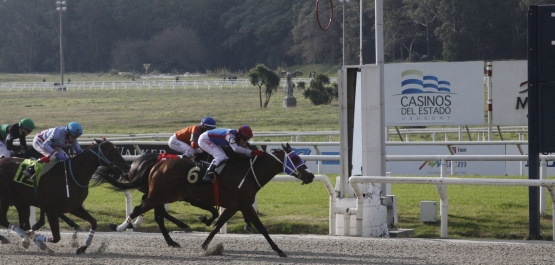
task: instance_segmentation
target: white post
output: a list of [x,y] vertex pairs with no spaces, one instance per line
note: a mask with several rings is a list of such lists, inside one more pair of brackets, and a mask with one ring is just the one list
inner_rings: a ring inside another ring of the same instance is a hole
[[[539,187],[540,192],[539,205],[539,212],[540,216],[545,217],[546,215],[546,199],[545,192],[546,194],[546,189],[543,185]],[[547,158],[545,157],[540,156],[540,166],[539,179],[541,180],[545,180],[547,175]]]

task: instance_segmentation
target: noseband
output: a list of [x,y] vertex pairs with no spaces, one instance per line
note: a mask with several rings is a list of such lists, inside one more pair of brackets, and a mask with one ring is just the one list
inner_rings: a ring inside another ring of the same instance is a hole
[[292,149],[288,154],[284,149],[284,151],[286,154],[283,160],[285,161],[280,161],[275,155],[271,154],[276,160],[283,164],[283,171],[287,174],[292,175],[300,179],[304,182],[302,174],[302,173],[297,169],[306,163],[301,159],[301,163],[297,165],[293,164],[292,157],[298,157],[298,153],[297,155]]

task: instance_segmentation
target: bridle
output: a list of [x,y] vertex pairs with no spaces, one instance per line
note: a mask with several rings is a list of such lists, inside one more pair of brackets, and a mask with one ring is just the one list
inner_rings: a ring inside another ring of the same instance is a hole
[[[98,157],[99,164],[102,165],[103,162],[112,170],[117,173],[122,174],[123,174],[123,170],[112,162],[106,157],[102,151],[101,146],[103,144],[108,142],[104,141],[96,145],[97,150],[98,151],[96,151],[92,149],[93,147],[89,148],[88,150]],[[76,184],[78,186],[82,188],[86,188],[90,185],[89,184],[85,185],[80,184],[75,177],[72,170],[71,162],[72,158],[68,160],[68,165],[71,177]],[[65,161],[64,163],[64,169],[65,167]]]
[[[303,181],[303,184],[305,184],[302,173],[297,169],[306,163],[299,157],[302,162],[296,165],[293,162],[292,157],[298,157],[298,155],[292,150],[288,152],[284,150],[282,151],[286,154],[284,157],[282,162],[278,157],[277,158],[274,154],[268,153],[270,155],[280,163],[283,165],[283,171],[287,174],[292,175],[299,179]],[[245,179],[249,172],[249,171],[253,171],[253,176],[255,180],[259,187],[262,187],[257,178],[254,170],[253,166],[255,162],[258,157],[257,156],[250,160],[250,167],[240,183],[238,187],[239,188],[241,187]]]

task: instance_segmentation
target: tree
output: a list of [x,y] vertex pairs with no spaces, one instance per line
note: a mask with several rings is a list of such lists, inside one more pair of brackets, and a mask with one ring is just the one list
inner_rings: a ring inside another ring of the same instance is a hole
[[[251,69],[248,74],[250,79],[251,84],[258,87],[259,89],[260,103],[260,107],[266,108],[272,95],[278,89],[280,81],[280,77],[273,71],[269,69],[265,66],[263,64],[259,64],[254,68]],[[262,104],[262,89],[263,85],[265,88],[265,101],[263,106]]]
[[329,76],[322,74],[317,74],[311,81],[308,89],[304,90],[303,95],[306,98],[310,99],[314,105],[326,105],[331,103],[331,101],[338,98],[338,88],[336,83],[330,85]]

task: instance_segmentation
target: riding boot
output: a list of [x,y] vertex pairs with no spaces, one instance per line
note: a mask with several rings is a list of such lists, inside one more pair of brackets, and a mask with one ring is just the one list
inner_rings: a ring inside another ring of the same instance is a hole
[[211,163],[208,169],[207,170],[205,175],[202,180],[203,182],[212,183],[214,182],[215,178],[215,171],[216,167],[217,167],[215,163]]
[[34,181],[35,179],[36,173],[34,168],[35,166],[35,164],[32,164],[24,170],[23,173],[24,174],[28,177],[29,177],[29,180]]

